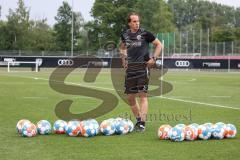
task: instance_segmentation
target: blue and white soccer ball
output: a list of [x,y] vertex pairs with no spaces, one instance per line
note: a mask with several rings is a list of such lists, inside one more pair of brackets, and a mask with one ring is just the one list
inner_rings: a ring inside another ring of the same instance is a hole
[[80,122],[78,121],[70,121],[67,123],[67,127],[66,125],[65,130],[66,134],[72,137],[75,137],[79,135],[80,134],[80,130],[81,126],[80,128]]
[[21,134],[22,134],[22,129],[24,124],[27,123],[32,123],[28,120],[26,119],[22,119],[18,121],[16,127],[18,133]]
[[226,126],[226,124],[222,122],[217,122],[215,125],[225,128]]
[[223,139],[225,134],[225,125],[217,125],[215,124],[212,129],[212,137],[215,139]]
[[38,133],[44,135],[51,134],[52,128],[50,122],[46,120],[40,120],[37,124],[37,129]]
[[85,137],[91,137],[96,136],[99,132],[100,128],[98,122],[94,119],[88,119],[90,120],[85,120],[81,122],[80,127],[81,125],[81,135]]
[[129,132],[129,126],[126,120],[125,120],[121,118],[116,118],[115,123],[115,130],[116,128],[115,133],[119,135],[126,134]]
[[235,137],[237,133],[237,129],[236,129],[235,125],[231,124],[226,124],[226,126],[225,135],[223,135],[227,138],[234,138]]
[[183,129],[184,128],[178,127],[174,126],[176,127],[171,128],[170,133],[169,131],[170,138],[172,141],[179,142],[184,140],[185,139],[185,135]]
[[58,120],[54,123],[53,128],[54,133],[59,134],[65,134],[65,129],[67,125],[67,122],[63,120]]
[[100,125],[100,130],[102,134],[103,132],[103,135],[108,135],[106,136],[110,135],[113,135],[115,132],[115,125],[113,120],[104,120]]
[[182,129],[187,126],[184,124],[178,124],[174,127],[181,129]]
[[206,126],[210,129],[211,133],[212,133],[214,126],[214,124],[209,122],[202,124]]
[[22,136],[25,137],[33,137],[37,135],[37,130],[36,126],[32,123],[24,123],[23,127],[22,128]]
[[198,128],[198,135],[199,139],[206,140],[210,139],[211,137],[211,132],[212,134],[211,128],[210,128],[206,125],[202,124],[204,125],[200,125]]
[[125,119],[126,123],[127,121],[128,127],[128,131],[129,133],[133,131],[134,130],[134,126],[133,122],[129,119]]

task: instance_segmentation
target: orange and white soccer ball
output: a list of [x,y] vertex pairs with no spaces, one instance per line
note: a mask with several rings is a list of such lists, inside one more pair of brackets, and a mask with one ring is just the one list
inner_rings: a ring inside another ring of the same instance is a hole
[[75,137],[79,135],[80,133],[80,122],[79,121],[73,120],[74,121],[70,121],[68,122],[66,128],[65,126],[65,131],[68,136]]
[[237,133],[237,129],[236,129],[235,125],[231,124],[226,124],[225,132],[226,130],[225,135],[225,137],[228,138],[234,138],[235,137]]
[[115,121],[108,120],[104,120],[100,125],[100,130],[103,135],[108,135],[106,136],[113,135],[115,132],[115,126],[113,122]]
[[85,137],[91,137],[96,136],[99,132],[100,129],[99,126],[98,122],[94,119],[90,119],[82,121],[81,120],[80,125],[81,135]]
[[25,123],[22,128],[22,136],[25,137],[33,137],[37,135],[37,127],[32,123]]
[[171,138],[170,137],[170,131],[172,127],[169,125],[168,125],[164,124],[166,125],[161,125],[158,130],[158,135],[159,139],[164,140]]
[[197,129],[191,126],[186,126],[186,128],[185,126],[183,130],[185,134],[185,139],[191,141],[196,140],[198,136],[197,132],[199,131],[195,130]]

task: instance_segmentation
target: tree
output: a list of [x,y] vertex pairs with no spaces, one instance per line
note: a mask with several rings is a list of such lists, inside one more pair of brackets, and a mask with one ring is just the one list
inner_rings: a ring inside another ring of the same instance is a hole
[[160,32],[173,32],[175,28],[173,21],[173,15],[170,8],[166,3],[165,1],[161,0],[151,0],[151,3],[149,3],[149,1],[142,0],[138,0],[138,1],[135,7],[137,12],[139,13],[142,18],[141,21],[141,25],[145,28],[151,31],[156,34]]
[[48,51],[53,50],[56,48],[55,44],[54,33],[52,29],[46,24],[46,19],[42,19],[44,20],[40,20],[32,21],[30,23],[30,34],[29,38],[31,39],[31,48],[29,48],[29,50],[40,51]]
[[236,9],[234,16],[235,23],[235,27],[240,27],[240,7]]
[[1,32],[0,37],[0,49],[2,50],[6,50],[11,49],[10,46],[11,46],[8,34],[9,31],[7,27],[7,23],[3,21],[0,21],[0,34]]
[[235,36],[234,33],[233,29],[229,30],[231,29],[227,28],[216,27],[215,29],[214,27],[213,37],[213,41],[218,42],[229,42],[234,41]]
[[126,18],[129,12],[134,11],[134,6],[137,0],[113,0],[115,1],[109,0],[95,0],[91,13],[94,18],[94,21],[87,24],[89,40],[90,46],[91,46],[95,49],[100,48],[108,41],[113,41],[117,43],[119,40],[120,35],[123,30],[123,28],[126,28],[127,24],[127,20]]
[[60,50],[66,50],[70,51],[71,47],[71,19],[72,17],[71,12],[71,8],[67,2],[63,2],[63,4],[58,10],[57,17],[56,15],[55,19],[57,22],[54,26],[56,41],[56,43]]
[[0,19],[1,17],[1,5],[0,7]]
[[8,35],[7,39],[9,42],[9,46],[6,48],[19,50],[20,49],[24,49],[28,48],[29,43],[27,43],[31,40],[28,37],[28,32],[30,24],[29,23],[29,10],[26,8],[24,3],[23,0],[19,0],[18,2],[18,6],[15,11],[14,11],[10,9],[9,11],[9,15],[7,16],[8,22],[7,21]]
[[[58,49],[62,50],[69,51],[71,50],[72,32],[72,10],[68,3],[67,2],[63,2],[63,4],[58,10],[57,17],[56,15],[55,19],[57,22],[54,26],[55,35],[56,39],[56,43],[58,47]],[[83,30],[83,25],[84,21],[82,16],[81,13],[77,13],[73,12],[73,17],[74,31],[73,36],[74,34],[73,40],[74,38],[74,47],[80,40],[81,36],[80,33],[82,28]]]

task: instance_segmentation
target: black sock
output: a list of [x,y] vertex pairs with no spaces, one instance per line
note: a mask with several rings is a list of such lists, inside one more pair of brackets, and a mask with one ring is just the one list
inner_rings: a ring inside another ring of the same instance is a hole
[[145,126],[145,121],[141,121],[141,125]]
[[141,122],[141,117],[136,117],[137,122]]

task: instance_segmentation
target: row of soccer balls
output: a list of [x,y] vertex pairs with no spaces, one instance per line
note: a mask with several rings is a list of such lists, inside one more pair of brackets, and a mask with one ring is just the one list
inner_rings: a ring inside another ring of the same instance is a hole
[[116,135],[126,134],[133,131],[134,127],[133,123],[132,121],[128,119],[118,118],[113,118],[105,120],[99,125],[98,122],[94,119],[84,120],[82,121],[74,120],[67,122],[63,120],[58,120],[54,122],[53,129],[49,121],[45,120],[40,120],[36,125],[30,122],[29,120],[23,119],[19,121],[18,122],[16,126],[17,132],[24,137],[33,137],[37,135],[38,134],[44,135],[51,134],[52,132],[56,134],[64,134],[66,133],[67,135],[75,137],[80,135],[86,137],[91,137],[96,136],[100,132],[104,135],[109,135],[118,134]]
[[185,124],[179,124],[173,127],[169,125],[165,124],[166,125],[161,125],[158,130],[158,135],[159,139],[164,140],[171,139],[169,140],[176,141],[180,141],[187,140],[192,141],[197,139],[206,140],[211,139],[209,138],[218,139],[229,138],[233,138],[237,135],[237,131],[236,127],[232,124],[225,124],[221,122],[219,122],[215,124],[210,123],[206,123],[201,125],[194,123],[186,126]]

